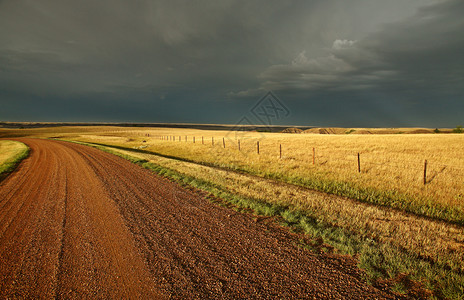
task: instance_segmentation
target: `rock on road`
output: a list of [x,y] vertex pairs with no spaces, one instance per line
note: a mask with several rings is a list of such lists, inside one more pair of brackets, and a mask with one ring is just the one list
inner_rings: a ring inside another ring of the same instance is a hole
[[391,299],[396,297],[366,284],[353,258],[332,254],[316,255],[295,245],[295,236],[277,225],[255,221],[251,215],[238,213],[233,210],[212,204],[203,193],[185,188],[116,156],[85,146],[66,142],[36,139],[19,139],[31,148],[30,157],[23,161],[17,170],[0,183],[0,298],[184,298],[310,298]]

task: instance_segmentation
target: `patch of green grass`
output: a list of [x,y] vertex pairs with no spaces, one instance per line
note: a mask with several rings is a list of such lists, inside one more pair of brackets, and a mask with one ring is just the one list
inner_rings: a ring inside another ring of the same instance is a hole
[[7,158],[1,165],[0,163],[0,181],[4,179],[7,175],[14,171],[21,161],[26,158],[29,154],[30,150],[25,144],[18,142],[14,142],[20,144],[24,147],[20,147],[12,156]]
[[[213,202],[226,206],[233,205],[234,209],[244,212],[251,212],[256,215],[276,217],[284,225],[296,232],[303,232],[317,241],[322,241],[313,244],[300,241],[297,245],[305,248],[315,253],[319,253],[329,251],[331,247],[338,249],[339,253],[358,256],[359,267],[365,271],[366,280],[375,285],[379,279],[394,279],[400,274],[406,274],[407,278],[422,284],[423,288],[433,291],[433,297],[451,299],[463,299],[464,291],[464,272],[457,270],[451,270],[445,265],[430,261],[393,244],[389,243],[380,243],[361,233],[351,232],[321,220],[316,212],[299,210],[287,205],[272,204],[258,199],[246,198],[229,192],[226,187],[192,177],[147,161],[112,151],[108,146],[87,144],[94,147],[119,156],[185,186],[191,186],[207,192],[221,199]],[[401,282],[393,282],[391,286],[392,290],[398,293],[403,294],[407,292],[407,287]],[[139,152],[143,151],[119,147],[114,148]]]

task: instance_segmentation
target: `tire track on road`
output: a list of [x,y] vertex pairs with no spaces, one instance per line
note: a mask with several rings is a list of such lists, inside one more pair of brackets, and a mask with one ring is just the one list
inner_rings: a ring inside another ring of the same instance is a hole
[[23,139],[32,150],[31,155],[19,169],[2,182],[0,189],[0,202],[10,200],[15,210],[2,211],[10,220],[10,224],[0,238],[0,298],[138,298],[142,297],[159,298],[159,294],[148,270],[135,246],[132,236],[125,226],[117,209],[102,187],[99,179],[83,160],[79,152],[69,146],[46,140]]

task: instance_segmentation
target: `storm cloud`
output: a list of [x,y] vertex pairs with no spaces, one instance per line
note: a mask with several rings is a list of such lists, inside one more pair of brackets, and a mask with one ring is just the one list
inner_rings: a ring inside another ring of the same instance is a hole
[[331,126],[409,126],[450,127],[464,123],[464,64],[462,50],[464,46],[464,2],[457,0],[369,1],[360,0],[268,1],[122,1],[53,1],[5,0],[0,2],[0,120],[19,121],[102,121],[235,123],[268,91],[272,90],[291,111],[289,118],[280,122],[288,124]]

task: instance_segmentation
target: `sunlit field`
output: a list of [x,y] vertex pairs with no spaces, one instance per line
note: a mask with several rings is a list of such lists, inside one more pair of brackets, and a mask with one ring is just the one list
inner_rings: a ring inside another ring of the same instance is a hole
[[227,131],[157,128],[87,127],[60,127],[22,130],[6,130],[10,134],[18,133],[41,137],[52,137],[137,148],[200,163],[204,163],[312,187],[319,190],[404,209],[417,213],[460,222],[464,213],[464,134],[383,134],[379,135],[351,134],[298,134],[255,132]]

